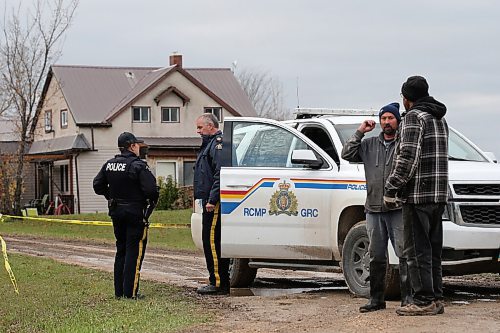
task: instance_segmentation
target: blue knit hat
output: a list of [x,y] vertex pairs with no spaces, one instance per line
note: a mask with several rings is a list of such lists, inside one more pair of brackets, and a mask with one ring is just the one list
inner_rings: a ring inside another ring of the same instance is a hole
[[391,103],[381,108],[379,112],[379,118],[385,113],[387,112],[392,113],[399,123],[401,121],[401,117],[399,111],[399,103],[395,102],[393,103]]

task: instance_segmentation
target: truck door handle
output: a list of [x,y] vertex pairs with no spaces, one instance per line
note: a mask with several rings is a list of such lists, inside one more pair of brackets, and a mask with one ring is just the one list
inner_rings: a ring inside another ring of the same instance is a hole
[[227,187],[232,188],[242,188],[240,187],[246,188],[250,188],[254,185],[252,184],[228,184]]

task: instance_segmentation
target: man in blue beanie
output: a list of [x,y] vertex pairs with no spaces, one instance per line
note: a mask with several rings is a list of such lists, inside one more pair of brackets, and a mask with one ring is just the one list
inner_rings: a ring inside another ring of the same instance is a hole
[[358,309],[361,313],[386,309],[385,296],[385,279],[387,267],[387,252],[388,240],[390,239],[396,254],[399,258],[399,264],[401,295],[401,305],[403,306],[411,302],[411,291],[407,277],[407,266],[406,261],[403,257],[403,225],[401,207],[389,207],[385,205],[383,199],[385,182],[391,170],[395,145],[395,139],[401,117],[400,116],[398,103],[391,103],[381,108],[379,114],[380,124],[382,131],[378,136],[364,139],[365,133],[372,131],[376,124],[374,120],[367,120],[363,121],[351,138],[345,144],[342,153],[342,158],[351,162],[363,162],[367,187],[367,196],[365,207],[369,245],[370,265],[369,263],[370,298],[369,302]]

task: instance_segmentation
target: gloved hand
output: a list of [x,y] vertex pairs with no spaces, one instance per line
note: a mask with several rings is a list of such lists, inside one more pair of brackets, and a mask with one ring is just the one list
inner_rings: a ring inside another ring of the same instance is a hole
[[393,210],[401,207],[402,206],[402,202],[399,198],[395,197],[384,196],[383,198],[385,206],[390,210]]

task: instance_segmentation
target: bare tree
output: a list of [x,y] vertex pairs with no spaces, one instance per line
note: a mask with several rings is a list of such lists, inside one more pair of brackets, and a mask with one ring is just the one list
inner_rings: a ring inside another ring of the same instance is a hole
[[286,108],[284,104],[283,85],[279,79],[267,71],[252,69],[244,69],[235,73],[235,74],[243,89],[247,94],[258,115],[261,117],[282,120],[286,119],[290,113]]
[[29,2],[20,0],[17,8],[5,8],[3,25],[0,32],[0,90],[4,103],[10,107],[6,112],[12,113],[18,118],[20,143],[18,148],[14,181],[13,213],[19,215],[21,211],[21,200],[23,180],[23,173],[26,151],[33,138],[41,110],[38,106],[44,83],[49,67],[60,55],[64,33],[68,30],[78,4],[78,0],[34,0]]

